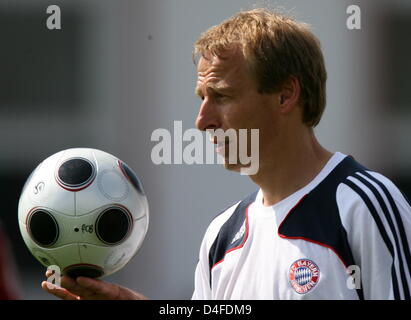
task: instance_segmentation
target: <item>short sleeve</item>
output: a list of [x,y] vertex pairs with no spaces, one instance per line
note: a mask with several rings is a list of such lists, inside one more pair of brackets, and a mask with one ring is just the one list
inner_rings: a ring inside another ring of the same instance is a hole
[[353,254],[355,263],[360,269],[360,282],[365,299],[410,299],[411,277],[410,269],[411,265],[410,244],[411,234],[411,207],[401,192],[389,179],[375,172],[365,171],[355,174],[339,185],[336,197],[342,223],[347,233],[347,238]]

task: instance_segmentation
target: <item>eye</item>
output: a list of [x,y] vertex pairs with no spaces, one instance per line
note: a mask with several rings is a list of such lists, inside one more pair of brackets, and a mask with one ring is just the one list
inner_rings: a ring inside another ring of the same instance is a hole
[[219,93],[216,92],[213,96],[214,99],[218,101],[225,100],[229,97],[228,96],[223,94]]

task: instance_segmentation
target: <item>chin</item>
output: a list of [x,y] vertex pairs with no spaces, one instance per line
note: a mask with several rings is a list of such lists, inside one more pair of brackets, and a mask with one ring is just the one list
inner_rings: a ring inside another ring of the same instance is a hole
[[[224,162],[224,166],[227,170],[241,173],[242,175],[253,176],[257,174],[259,170],[258,169],[260,168],[254,168],[248,164],[244,165],[240,163],[236,164],[231,164],[228,162],[228,158],[227,161]],[[248,169],[252,169],[251,171]]]
[[229,164],[228,161],[224,163],[225,170],[226,169],[232,171],[239,172],[240,172],[240,171],[243,166],[240,164]]

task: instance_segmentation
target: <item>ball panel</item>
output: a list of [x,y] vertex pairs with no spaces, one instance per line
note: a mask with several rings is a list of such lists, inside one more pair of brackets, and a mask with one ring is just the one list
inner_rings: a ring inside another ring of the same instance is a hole
[[73,193],[62,189],[56,182],[54,174],[55,169],[61,158],[64,157],[64,150],[47,158],[34,170],[26,182],[19,201],[19,217],[20,223],[25,223],[28,214],[33,207],[42,207],[55,208],[60,212],[69,215],[73,215],[75,211],[75,205]]
[[130,191],[127,182],[119,173],[114,170],[104,170],[100,172],[97,183],[98,183],[98,187],[102,194],[110,200],[113,201],[121,201],[125,200],[128,196]]
[[147,214],[133,221],[133,229],[130,233],[130,235],[124,244],[124,245],[128,245],[133,246],[134,250],[133,256],[137,251],[138,251],[142,244],[146,235],[148,229],[149,219],[149,215]]
[[89,182],[93,177],[95,173],[95,170],[92,164],[89,160],[82,158],[72,158],[64,161],[59,167],[57,173],[57,177],[60,183],[61,183],[65,186],[72,188],[78,188],[83,186]]
[[94,226],[96,218],[98,214],[103,209],[99,209],[89,214],[80,216],[69,216],[63,215],[53,212],[53,214],[57,222],[60,227],[60,234],[59,238],[54,247],[60,246],[64,246],[73,242],[78,243],[100,244],[101,246],[101,241],[97,237],[95,233],[95,228]]
[[70,265],[83,263],[79,253],[79,246],[76,242],[63,246],[44,249],[45,248],[38,248],[39,250],[41,249],[50,256],[54,258],[57,266],[63,271],[66,267]]
[[[111,173],[116,169],[116,164],[117,158],[116,158],[109,154],[95,149],[91,149],[89,157],[93,159],[97,170],[95,181],[88,187],[76,193],[76,215],[79,216],[88,214],[96,209],[96,207],[104,207],[109,206],[115,202],[127,201],[129,194],[130,194],[126,179],[121,180],[121,175],[115,176]],[[119,189],[115,190],[111,184],[114,183]],[[113,181],[110,179],[114,176]]]
[[144,195],[144,191],[141,183],[134,171],[125,163],[119,160],[118,163],[119,166],[122,172],[131,183],[137,191],[138,192],[142,195]]
[[95,227],[97,236],[102,242],[109,245],[113,245],[118,244],[124,241],[128,234],[132,226],[132,220],[129,213],[123,208],[119,207],[112,207],[102,212],[99,216],[96,222],[96,227]]
[[[119,246],[108,246],[94,245],[89,244],[85,245],[79,245],[79,251],[81,263],[91,264],[99,266],[103,268],[105,277],[120,269],[128,262],[132,255],[125,252],[126,246],[123,244]],[[134,250],[134,246],[132,246],[132,250]]]
[[34,256],[43,266],[48,267],[52,265],[58,265],[58,263],[54,257],[49,254],[43,249],[42,248],[40,249],[34,248],[33,250],[32,248],[32,253]]
[[63,275],[66,275],[74,279],[80,276],[94,278],[98,278],[103,276],[104,274],[104,270],[100,267],[96,265],[86,264],[76,264],[78,265],[73,265],[66,267],[63,271]]
[[27,227],[30,234],[33,240],[39,245],[43,247],[49,247],[53,245],[57,241],[59,234],[59,228],[57,223],[55,219],[51,213],[43,209],[37,209],[28,214],[28,220]]

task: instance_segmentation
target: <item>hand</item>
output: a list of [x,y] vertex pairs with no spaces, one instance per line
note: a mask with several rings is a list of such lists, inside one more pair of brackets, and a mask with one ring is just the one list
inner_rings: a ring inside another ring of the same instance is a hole
[[[115,284],[106,282],[101,280],[84,277],[77,277],[75,280],[67,276],[61,276],[61,287],[59,287],[46,281],[41,282],[42,289],[51,294],[59,298],[66,300],[148,300],[145,296],[129,289]],[[52,275],[53,271],[49,270],[45,272],[47,278]]]

